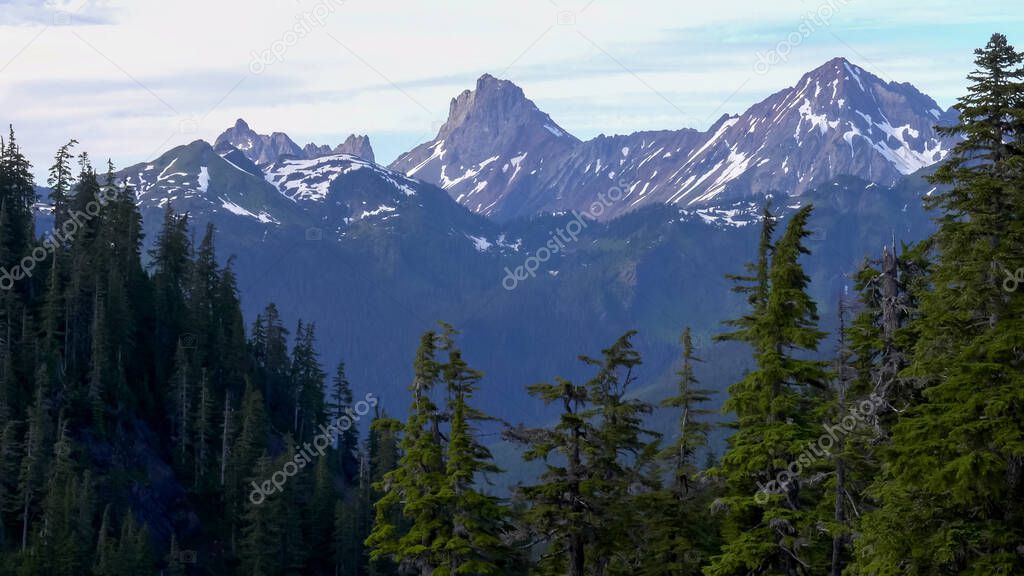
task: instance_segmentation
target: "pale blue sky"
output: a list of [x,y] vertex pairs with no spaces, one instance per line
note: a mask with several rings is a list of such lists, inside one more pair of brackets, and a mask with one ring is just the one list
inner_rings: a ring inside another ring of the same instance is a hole
[[[171,147],[199,138],[211,140],[239,116],[260,132],[286,131],[298,142],[339,143],[349,132],[369,133],[379,161],[390,162],[396,155],[433,136],[446,115],[450,99],[485,72],[514,81],[563,127],[585,140],[598,134],[685,127],[704,128],[723,113],[734,113],[797,81],[801,74],[836,56],[843,56],[887,80],[912,83],[947,108],[962,91],[974,49],[996,31],[1005,32],[1013,43],[1024,45],[1024,4],[1017,0],[963,2],[904,0],[722,0],[718,2],[594,0],[520,0],[516,2],[357,0],[158,1],[0,0],[0,122],[14,124],[21,142],[41,175],[58,145],[74,136],[94,158],[112,157],[119,167],[146,160]],[[784,61],[758,65],[772,51],[789,52]]]

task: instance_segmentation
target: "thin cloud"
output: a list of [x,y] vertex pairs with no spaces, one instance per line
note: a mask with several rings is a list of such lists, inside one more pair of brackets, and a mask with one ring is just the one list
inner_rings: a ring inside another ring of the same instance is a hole
[[0,26],[58,26],[108,25],[116,23],[116,10],[105,0],[48,0],[41,3],[36,0],[0,0]]

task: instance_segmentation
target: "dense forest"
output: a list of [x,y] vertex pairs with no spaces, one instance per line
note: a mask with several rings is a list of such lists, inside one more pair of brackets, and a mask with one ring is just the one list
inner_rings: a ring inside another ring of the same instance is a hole
[[[801,261],[814,257],[804,245],[815,225],[812,206],[780,221],[766,202],[756,259],[731,278],[749,306],[743,316],[726,321],[720,339],[745,343],[752,353],[752,368],[723,394],[732,434],[720,458],[708,448],[711,391],[700,384],[700,351],[682,326],[676,393],[655,405],[637,399],[642,361],[628,332],[596,354],[579,357],[593,375],[578,383],[561,378],[528,386],[531,396],[560,415],[543,428],[499,422],[474,406],[474,395],[488,380],[461,354],[457,329],[444,323],[424,335],[412,359],[415,372],[404,420],[393,418],[346,376],[344,363],[328,372],[319,359],[315,324],[300,322],[290,332],[272,303],[246,328],[230,259],[218,260],[212,226],[196,242],[188,217],[169,206],[151,252],[143,255],[142,223],[133,191],[117,183],[112,165],[98,171],[72,140],[58,150],[49,172],[54,228],[40,235],[35,227],[36,186],[12,129],[0,152],[0,575],[472,575],[481,574],[596,575],[1024,575],[1024,287],[1024,144],[1024,56],[997,33],[977,55],[968,93],[959,100],[960,124],[942,129],[962,140],[932,178],[945,190],[923,199],[937,216],[937,232],[920,244],[886,247],[863,264],[852,292],[840,295],[838,347],[819,351],[826,339]],[[533,481],[502,495],[488,483],[501,472],[489,449],[500,435],[541,471]],[[662,437],[645,424],[656,409],[676,416],[677,433]]]

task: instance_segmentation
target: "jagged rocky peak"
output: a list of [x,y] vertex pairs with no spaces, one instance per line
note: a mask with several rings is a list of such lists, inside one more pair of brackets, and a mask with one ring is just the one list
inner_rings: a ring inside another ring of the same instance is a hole
[[303,147],[303,151],[306,158],[315,158],[329,155],[333,152],[329,145],[320,145],[313,143],[308,143]]
[[499,79],[489,74],[484,74],[477,80],[474,90],[466,90],[451,100],[448,119],[438,134],[438,139],[442,139],[454,133],[465,131],[494,134],[514,128],[529,127],[546,128],[550,135],[575,140],[572,136],[559,127],[527,97],[522,89],[511,81]]
[[580,141],[560,127],[528,98],[520,87],[509,81],[486,74],[478,79],[473,90],[465,90],[451,101],[449,116],[434,140],[420,145],[397,159],[390,167],[398,172],[437,184],[473,211],[490,215],[512,183],[519,184],[551,169],[543,164],[561,158]]
[[778,190],[796,197],[838,176],[853,175],[889,187],[902,177],[942,160],[954,143],[936,130],[935,125],[951,124],[956,118],[912,85],[885,80],[840,56],[804,74],[794,86],[784,88],[739,114],[722,116],[707,131],[683,130],[647,131],[580,142],[561,129],[511,82],[486,75],[479,78],[474,89],[463,92],[451,101],[449,118],[435,138],[399,157],[391,168],[438,185],[470,210],[504,220],[538,213],[584,209],[613,184],[628,190],[627,199],[603,212],[607,219],[647,204],[666,203],[687,206],[727,205]]
[[304,159],[314,159],[326,156],[340,154],[345,154],[355,156],[370,162],[375,162],[374,155],[368,136],[351,134],[346,139],[343,143],[339,144],[332,149],[329,145],[319,145],[315,143],[306,144],[303,149],[304,155]]
[[349,154],[373,162],[375,161],[374,154],[368,135],[361,135],[351,134],[345,141],[334,148],[332,153],[337,154]]
[[215,147],[220,150],[230,146],[240,151],[253,162],[260,166],[267,166],[282,158],[313,159],[334,154],[349,154],[373,162],[374,156],[368,137],[364,135],[351,135],[342,143],[332,149],[329,145],[321,145],[311,142],[300,148],[285,132],[274,132],[269,135],[258,134],[243,119],[239,118],[232,127],[223,132],[216,140]]
[[229,144],[242,152],[245,156],[258,165],[264,165],[272,163],[282,156],[304,157],[304,151],[287,134],[280,132],[275,132],[268,136],[256,133],[243,119],[239,118],[232,127],[223,132],[215,141],[215,146],[220,147]]

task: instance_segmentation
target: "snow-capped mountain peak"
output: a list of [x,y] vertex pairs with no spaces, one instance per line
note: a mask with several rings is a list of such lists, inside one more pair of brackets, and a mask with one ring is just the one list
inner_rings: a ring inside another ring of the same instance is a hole
[[937,133],[935,125],[952,123],[956,118],[910,84],[888,82],[844,58],[835,58],[802,76],[796,85],[773,94],[741,114],[724,116],[703,132],[690,129],[642,132],[624,136],[600,136],[584,143],[572,138],[532,103],[515,84],[486,75],[478,79],[475,90],[463,92],[452,101],[449,118],[436,138],[400,157],[391,167],[444,188],[459,202],[474,211],[502,219],[563,210],[587,210],[602,194],[622,196],[595,217],[610,218],[649,203],[668,203],[691,208],[713,205],[725,206],[776,190],[795,197],[840,175],[854,175],[887,187],[900,178],[944,159],[953,143]]
[[520,87],[509,81],[485,74],[476,81],[475,89],[464,91],[451,101],[448,118],[434,139],[401,156],[390,165],[391,169],[438,185],[464,205],[477,213],[490,214],[498,203],[510,200],[505,192],[526,182],[535,180],[539,173],[556,169],[546,162],[563,156],[579,144],[579,140],[570,134],[527,98]]

